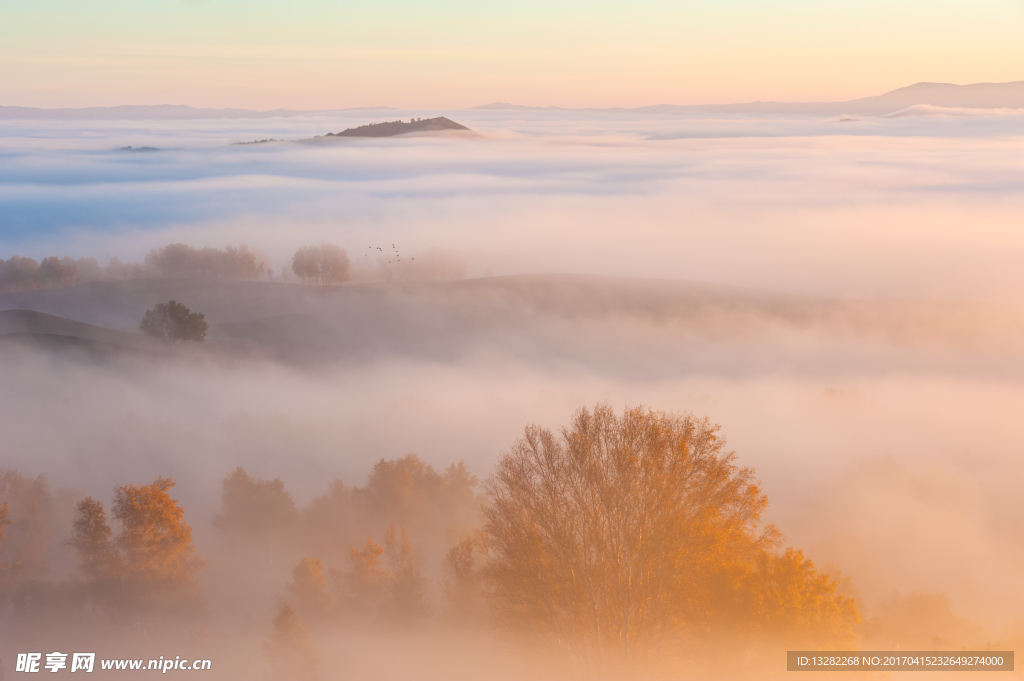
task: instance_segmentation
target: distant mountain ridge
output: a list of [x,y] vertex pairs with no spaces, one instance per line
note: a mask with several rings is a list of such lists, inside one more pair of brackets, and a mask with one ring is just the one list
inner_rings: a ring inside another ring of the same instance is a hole
[[947,108],[1005,109],[1024,109],[1024,80],[1005,83],[981,83],[966,85],[924,82],[897,89],[881,95],[840,102],[754,102],[731,104],[693,105],[677,105],[665,104],[633,108],[600,108],[570,109],[554,106],[540,107],[511,104],[498,102],[473,108],[480,110],[552,110],[639,113],[707,112],[712,113],[760,113],[881,116],[897,112],[912,106],[925,105]]
[[[947,108],[988,109],[1024,109],[1024,80],[1004,83],[980,83],[964,85],[921,82],[880,95],[839,102],[791,102],[759,101],[729,104],[687,105],[662,104],[632,108],[618,107],[577,109],[554,106],[530,106],[500,102],[474,107],[475,110],[510,111],[584,111],[618,113],[661,114],[696,112],[721,113],[754,113],[883,116],[914,106],[925,105]],[[14,106],[0,106],[0,120],[191,120],[214,119],[265,119],[277,117],[292,117],[361,111],[394,110],[386,106],[323,110],[300,110],[280,109],[265,111],[231,108],[220,109],[191,107],[186,105],[125,105],[109,107],[68,108],[49,109]]]

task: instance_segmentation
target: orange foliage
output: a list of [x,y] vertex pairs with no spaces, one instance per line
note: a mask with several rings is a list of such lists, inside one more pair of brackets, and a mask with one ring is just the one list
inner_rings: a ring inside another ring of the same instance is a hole
[[831,649],[849,649],[855,642],[854,626],[861,621],[854,599],[836,593],[836,583],[827,575],[817,571],[812,561],[804,556],[802,551],[789,548],[780,556],[767,552],[759,556],[756,562],[757,569],[749,575],[746,585],[748,592],[747,612],[743,613],[744,619],[753,619],[758,634],[765,638],[770,638],[806,648]]
[[620,418],[606,405],[579,411],[559,436],[533,425],[502,459],[487,487],[492,503],[484,511],[484,544],[489,560],[484,572],[503,612],[512,622],[549,631],[565,643],[633,652],[661,638],[692,638],[714,632],[761,629],[831,641],[845,640],[858,617],[851,601],[834,595],[834,585],[797,551],[774,555],[778,534],[773,526],[760,527],[760,518],[768,502],[751,469],[737,466],[715,427],[705,420],[642,409],[627,410]]
[[263,646],[268,657],[275,681],[314,681],[319,678],[317,661],[308,637],[308,631],[297,618],[291,607],[284,606],[272,621],[274,628],[270,642]]
[[367,615],[387,616],[393,619],[404,620],[421,617],[426,612],[425,595],[425,583],[413,558],[410,544],[406,530],[402,527],[400,537],[392,526],[386,531],[384,547],[369,539],[361,550],[349,547],[349,566],[347,571],[336,575],[336,581],[349,609]]
[[160,478],[150,485],[124,485],[116,488],[112,516],[121,523],[121,531],[115,543],[122,552],[123,575],[128,581],[153,584],[184,585],[192,583],[196,573],[205,563],[196,553],[192,541],[192,530],[184,520],[184,510],[167,492],[175,485],[172,478]]
[[292,602],[300,612],[307,616],[322,617],[332,608],[333,596],[328,590],[323,566],[321,560],[303,557],[293,570],[293,580],[286,586]]

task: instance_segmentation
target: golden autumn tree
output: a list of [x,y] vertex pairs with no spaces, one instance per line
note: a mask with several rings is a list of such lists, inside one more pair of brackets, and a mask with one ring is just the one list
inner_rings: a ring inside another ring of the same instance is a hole
[[[759,522],[768,502],[752,469],[736,466],[734,454],[726,452],[718,427],[703,419],[636,408],[617,416],[610,407],[601,404],[592,411],[581,409],[559,435],[533,425],[501,460],[486,487],[491,503],[484,510],[483,543],[489,559],[484,573],[502,611],[512,620],[547,631],[567,644],[631,653],[663,637],[695,636],[740,622],[754,628],[758,605],[772,601],[763,570],[774,574],[776,594],[786,589],[794,558],[788,555],[779,563],[772,558],[779,534]],[[751,598],[752,583],[761,600]],[[815,597],[813,582],[807,598]]]
[[310,559],[304,556],[294,568],[292,580],[286,585],[291,601],[303,616],[321,618],[327,614],[333,603],[333,595],[329,592],[322,562],[319,558]]
[[314,681],[319,678],[317,659],[308,637],[308,631],[299,620],[291,607],[283,606],[274,619],[271,640],[264,646],[270,665],[274,681]]
[[387,586],[391,577],[390,572],[385,567],[382,560],[385,549],[369,538],[363,548],[358,550],[353,547],[349,547],[348,569],[337,575],[337,581],[348,602],[348,608],[358,611],[372,611],[380,608],[384,600]]
[[124,485],[116,488],[111,514],[122,525],[114,545],[120,550],[122,579],[138,591],[180,591],[197,587],[196,574],[205,563],[196,553],[192,541],[192,529],[184,520],[184,511],[177,501],[170,497],[169,491],[175,484],[171,478],[160,477],[150,485]]
[[346,610],[374,617],[382,617],[403,621],[420,618],[427,613],[426,596],[426,584],[414,559],[407,531],[402,527],[399,534],[392,525],[388,527],[383,547],[369,538],[362,549],[349,548],[348,565],[347,570],[335,574],[336,583],[345,601]]
[[754,633],[763,639],[778,641],[805,648],[832,649],[846,649],[855,643],[854,627],[860,622],[860,616],[853,598],[838,594],[836,582],[827,575],[817,570],[811,560],[798,550],[789,547],[782,555],[766,552],[757,557],[755,570],[750,573],[747,583],[749,601],[744,612],[740,613],[741,625],[753,623]]

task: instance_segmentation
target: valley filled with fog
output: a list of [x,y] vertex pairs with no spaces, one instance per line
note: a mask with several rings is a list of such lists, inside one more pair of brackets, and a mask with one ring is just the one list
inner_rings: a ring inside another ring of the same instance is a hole
[[[1009,645],[1024,632],[1024,520],[1019,484],[1024,474],[1024,274],[1022,114],[933,109],[845,122],[821,117],[490,110],[443,112],[373,110],[280,119],[195,121],[0,121],[0,258],[53,256],[144,264],[150,251],[175,243],[220,249],[245,243],[266,267],[253,279],[168,278],[151,269],[67,286],[0,291],[0,468],[48,481],[45,539],[35,555],[51,584],[76,579],[76,553],[67,545],[77,501],[88,495],[109,505],[114,487],[170,477],[206,566],[198,574],[211,653],[233,661],[239,679],[262,675],[265,644],[297,561],[319,546],[325,566],[340,569],[348,549],[406,522],[431,613],[444,612],[445,553],[477,524],[483,486],[437,518],[367,511],[362,525],[258,548],[226,535],[223,483],[239,466],[256,480],[280,480],[302,514],[330,495],[335,479],[362,490],[378,464],[414,454],[440,474],[459,461],[482,482],[530,423],[557,431],[583,406],[689,412],[718,424],[739,465],[753,467],[770,504],[763,516],[857,602],[863,621],[907,630],[907,645]],[[562,667],[527,661],[486,628],[469,635],[401,629],[394,635],[421,664],[380,661],[382,678],[416,671],[420,678],[471,678],[482,659],[504,660],[507,679]],[[442,114],[472,129],[479,138],[420,137],[293,142],[373,121]],[[309,628],[329,678],[371,677],[369,660],[386,657],[389,642],[360,630],[331,650],[331,627]],[[161,344],[138,333],[145,311],[173,299],[204,315],[209,326],[204,343]],[[333,243],[347,250],[352,281],[324,286],[305,283],[289,269],[299,247]],[[17,634],[19,651],[49,626],[42,614]]]

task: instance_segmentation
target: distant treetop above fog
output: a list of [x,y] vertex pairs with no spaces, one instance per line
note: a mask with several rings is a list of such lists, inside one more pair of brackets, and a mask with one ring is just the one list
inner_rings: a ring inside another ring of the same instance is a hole
[[146,311],[138,329],[148,336],[167,342],[184,341],[203,342],[208,329],[208,325],[203,314],[191,311],[188,307],[173,300],[158,304],[153,308]]
[[250,281],[260,280],[290,282],[292,273],[305,283],[332,284],[354,280],[364,282],[451,280],[462,279],[466,277],[466,263],[458,252],[434,249],[415,253],[403,258],[393,246],[385,252],[371,247],[352,263],[345,249],[333,244],[308,245],[299,249],[288,264],[275,275],[265,252],[242,244],[221,249],[208,247],[197,248],[180,242],[149,250],[142,263],[125,263],[113,257],[104,267],[93,257],[78,258],[50,256],[41,260],[16,254],[5,260],[0,257],[0,294],[62,288],[94,282],[155,279],[211,281],[219,280]]
[[183,279],[257,279],[263,276],[266,267],[265,258],[252,251],[244,244],[236,248],[229,245],[223,250],[212,248],[197,249],[183,243],[176,243],[157,249],[153,249],[145,256],[144,267],[158,278]]
[[320,245],[306,246],[300,249],[294,254],[291,266],[294,273],[304,282],[327,285],[344,282],[350,280],[349,267],[349,259],[346,251],[335,244],[324,243]]
[[250,280],[269,275],[266,256],[258,251],[252,251],[244,244],[234,247],[229,245],[223,250],[209,247],[197,249],[182,242],[150,250],[142,263],[126,264],[113,257],[106,266],[100,266],[96,258],[90,257],[78,258],[50,256],[39,262],[32,258],[13,254],[8,260],[0,259],[0,292],[14,292],[67,287],[97,281],[118,281],[130,279],[217,279]]

